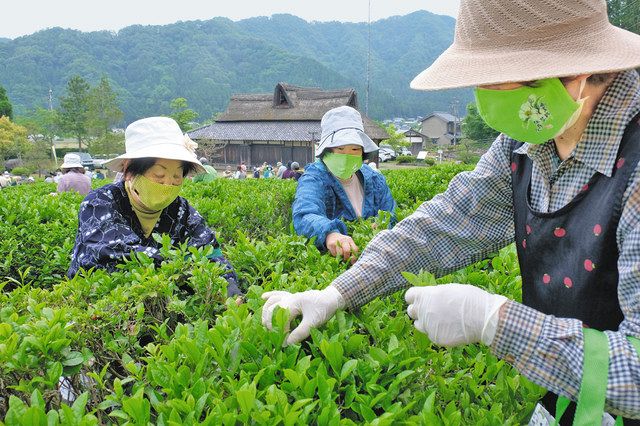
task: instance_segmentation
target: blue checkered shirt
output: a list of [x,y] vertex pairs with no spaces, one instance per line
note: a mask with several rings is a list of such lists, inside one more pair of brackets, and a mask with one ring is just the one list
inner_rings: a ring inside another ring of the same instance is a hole
[[[440,277],[483,259],[514,241],[510,139],[501,134],[472,171],[459,174],[451,182],[446,192],[421,205],[413,214],[397,224],[394,229],[380,232],[368,245],[355,265],[333,282],[350,307],[357,307],[377,297],[392,293],[409,286],[399,272],[427,270]],[[635,70],[620,72],[597,106],[577,146],[566,160],[560,161],[552,141],[539,145],[524,144],[517,152],[528,154],[533,163],[530,200],[535,211],[554,212],[572,200],[596,171],[610,177],[616,162],[616,155],[626,126],[640,111],[640,79]],[[505,305],[492,346],[493,354],[510,362],[527,378],[555,393],[576,399],[582,378],[583,346],[582,323],[577,319],[555,318],[513,301]],[[625,336],[640,337],[640,167],[635,168],[623,197],[623,208],[617,231],[619,281],[618,286],[619,303],[625,318],[617,332],[608,331],[610,358],[606,408],[609,412],[640,419],[640,359]]]

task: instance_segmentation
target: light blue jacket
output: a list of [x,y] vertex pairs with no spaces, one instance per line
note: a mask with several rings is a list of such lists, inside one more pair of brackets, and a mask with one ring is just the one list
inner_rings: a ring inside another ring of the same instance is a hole
[[[315,243],[319,249],[325,249],[325,242],[327,234],[335,230],[347,236],[347,228],[344,221],[353,221],[358,219],[345,191],[338,179],[329,172],[324,164],[319,160],[306,166],[304,174],[299,179],[294,202],[292,207],[294,229],[300,235],[316,238]],[[392,213],[391,227],[396,223],[395,212],[396,205],[389,188],[383,175],[373,170],[368,165],[363,165],[356,173],[364,187],[362,218],[367,218],[378,215],[379,210],[387,211]]]

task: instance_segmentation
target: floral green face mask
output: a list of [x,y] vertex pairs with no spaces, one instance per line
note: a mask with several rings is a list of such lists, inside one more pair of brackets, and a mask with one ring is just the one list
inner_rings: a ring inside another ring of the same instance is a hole
[[575,123],[580,116],[584,100],[580,98],[586,80],[582,81],[580,91],[579,100],[575,101],[558,78],[551,78],[538,81],[534,87],[524,86],[510,90],[495,90],[479,88],[475,88],[475,95],[478,112],[488,126],[518,141],[534,144],[541,144],[561,134]]
[[322,160],[333,175],[342,179],[345,180],[351,177],[362,165],[362,157],[359,155],[342,154],[332,153],[327,153],[323,156]]
[[162,210],[168,206],[177,198],[182,186],[160,184],[149,179],[142,175],[136,175],[131,182],[131,187],[137,194],[143,204],[152,211],[157,211]]

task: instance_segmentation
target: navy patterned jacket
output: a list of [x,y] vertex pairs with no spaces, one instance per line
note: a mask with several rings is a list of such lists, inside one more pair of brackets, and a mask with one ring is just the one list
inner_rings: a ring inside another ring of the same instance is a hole
[[[81,203],[78,218],[79,223],[70,267],[67,274],[70,279],[77,274],[81,268],[86,269],[94,267],[113,271],[118,263],[133,251],[143,252],[159,263],[162,259],[159,250],[160,244],[153,239],[152,235],[145,237],[139,221],[132,208],[122,181],[92,190]],[[188,240],[188,246],[202,247],[211,245],[214,249],[211,259],[225,266],[228,271],[224,276],[228,283],[228,296],[240,294],[237,284],[237,277],[231,265],[223,256],[213,231],[207,226],[203,217],[182,197],[178,197],[173,203],[163,210],[155,226],[153,233],[168,234],[174,244],[179,244]]]

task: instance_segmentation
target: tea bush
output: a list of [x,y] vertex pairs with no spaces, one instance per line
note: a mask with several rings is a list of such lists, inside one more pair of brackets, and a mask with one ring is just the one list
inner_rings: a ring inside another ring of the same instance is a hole
[[[76,194],[48,195],[54,185],[44,183],[0,190],[0,272],[4,278],[0,289],[0,417],[6,425],[59,424],[225,424],[289,425],[412,424],[519,424],[525,421],[542,392],[482,346],[472,345],[451,350],[434,346],[412,326],[401,294],[375,300],[356,311],[341,312],[301,344],[283,348],[287,311],[276,309],[274,331],[266,330],[261,323],[262,292],[275,289],[294,291],[324,288],[349,265],[318,251],[312,243],[292,232],[290,210],[295,190],[295,181],[261,180],[236,181],[220,180],[205,184],[186,183],[182,194],[200,211],[224,243],[223,250],[236,269],[246,293],[246,303],[239,305],[224,297],[226,284],[217,265],[208,261],[206,250],[172,246],[163,239],[164,262],[157,266],[143,254],[136,254],[111,274],[97,269],[71,279],[64,278],[77,225],[77,209],[82,197]],[[449,180],[465,166],[444,165],[426,169],[385,172],[402,219],[420,203],[445,189]],[[515,249],[511,246],[490,258],[436,282],[468,282],[519,300],[520,280]],[[387,225],[388,215],[348,225],[360,247]],[[404,275],[412,285],[430,285],[436,281],[427,273]]]

